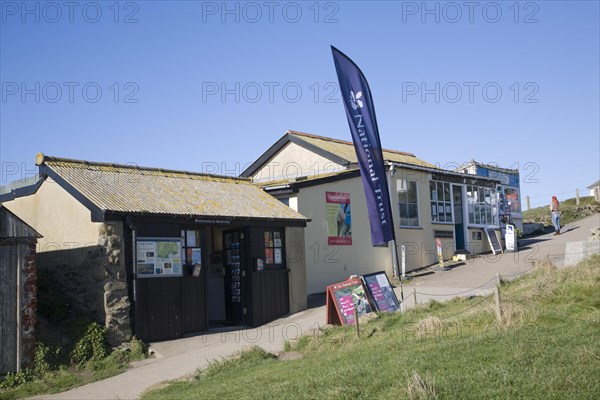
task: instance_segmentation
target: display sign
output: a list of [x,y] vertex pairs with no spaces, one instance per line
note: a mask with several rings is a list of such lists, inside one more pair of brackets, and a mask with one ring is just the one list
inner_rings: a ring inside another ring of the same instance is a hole
[[438,238],[436,238],[436,244],[438,258],[440,268],[444,268],[444,264],[442,247],[441,240]]
[[491,248],[494,255],[498,253],[502,253],[502,248],[496,236],[494,228],[488,227],[487,226],[484,230],[488,239]]
[[170,277],[182,275],[182,243],[180,238],[138,238],[136,244],[137,258],[136,262],[137,270],[137,276],[141,278],[152,277]]
[[328,231],[328,245],[352,245],[352,233],[351,214],[350,197],[349,193],[326,192],[326,207]]
[[506,225],[506,231],[505,235],[506,249],[508,251],[517,251],[517,243],[516,238],[515,229],[514,225]]
[[368,291],[370,296],[377,311],[394,312],[400,310],[400,304],[385,272],[381,271],[376,273],[364,275],[362,278]]
[[364,315],[371,312],[371,307],[368,301],[361,278],[352,278],[343,282],[328,286],[326,294],[326,319],[328,324],[339,325],[355,325],[355,320],[354,311],[356,307],[358,316]]

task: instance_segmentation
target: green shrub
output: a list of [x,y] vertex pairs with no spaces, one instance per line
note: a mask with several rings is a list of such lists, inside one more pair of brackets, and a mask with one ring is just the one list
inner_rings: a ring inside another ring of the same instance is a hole
[[129,359],[133,361],[136,360],[142,360],[147,358],[148,352],[148,347],[143,341],[139,340],[134,336],[130,343],[130,350]]
[[55,369],[60,352],[60,347],[51,347],[40,341],[36,345],[36,349],[35,354],[33,371],[36,376],[40,377],[54,369]]
[[88,361],[97,361],[107,356],[109,352],[106,340],[106,328],[101,326],[96,322],[89,324],[84,335],[75,345],[71,353],[71,363],[78,365],[82,365]]
[[24,369],[15,373],[8,373],[4,379],[0,381],[0,389],[8,389],[17,387],[22,385],[35,379],[35,373],[30,369]]

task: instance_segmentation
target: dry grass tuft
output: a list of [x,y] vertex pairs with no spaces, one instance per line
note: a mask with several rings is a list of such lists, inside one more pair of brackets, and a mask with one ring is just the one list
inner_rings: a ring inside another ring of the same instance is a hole
[[434,316],[430,316],[420,321],[416,324],[415,329],[416,336],[420,338],[427,336],[440,336],[443,332],[444,328],[444,324],[440,318]]
[[407,394],[409,399],[414,400],[437,400],[438,396],[436,392],[434,384],[433,379],[428,376],[423,378],[415,371],[408,381],[407,390]]

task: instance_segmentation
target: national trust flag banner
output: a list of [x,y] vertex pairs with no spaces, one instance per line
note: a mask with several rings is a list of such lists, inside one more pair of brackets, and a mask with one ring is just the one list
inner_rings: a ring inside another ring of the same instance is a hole
[[373,103],[369,87],[366,79],[356,64],[344,54],[332,46],[333,56],[343,101],[359,165],[365,193],[371,229],[372,245],[381,245],[395,239],[386,174]]

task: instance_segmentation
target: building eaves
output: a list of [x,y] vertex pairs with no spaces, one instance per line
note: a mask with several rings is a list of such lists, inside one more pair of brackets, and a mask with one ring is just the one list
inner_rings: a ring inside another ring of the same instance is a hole
[[594,183],[588,186],[587,189],[592,189],[596,187],[600,186],[600,180],[599,180]]
[[93,220],[101,221],[107,215],[140,215],[169,217],[176,216],[186,218],[226,218],[232,220],[240,220],[253,219],[265,221],[307,221],[307,218],[287,207],[244,178],[236,178],[174,170],[82,161],[40,155],[38,159],[41,171],[54,180],[91,211]]

